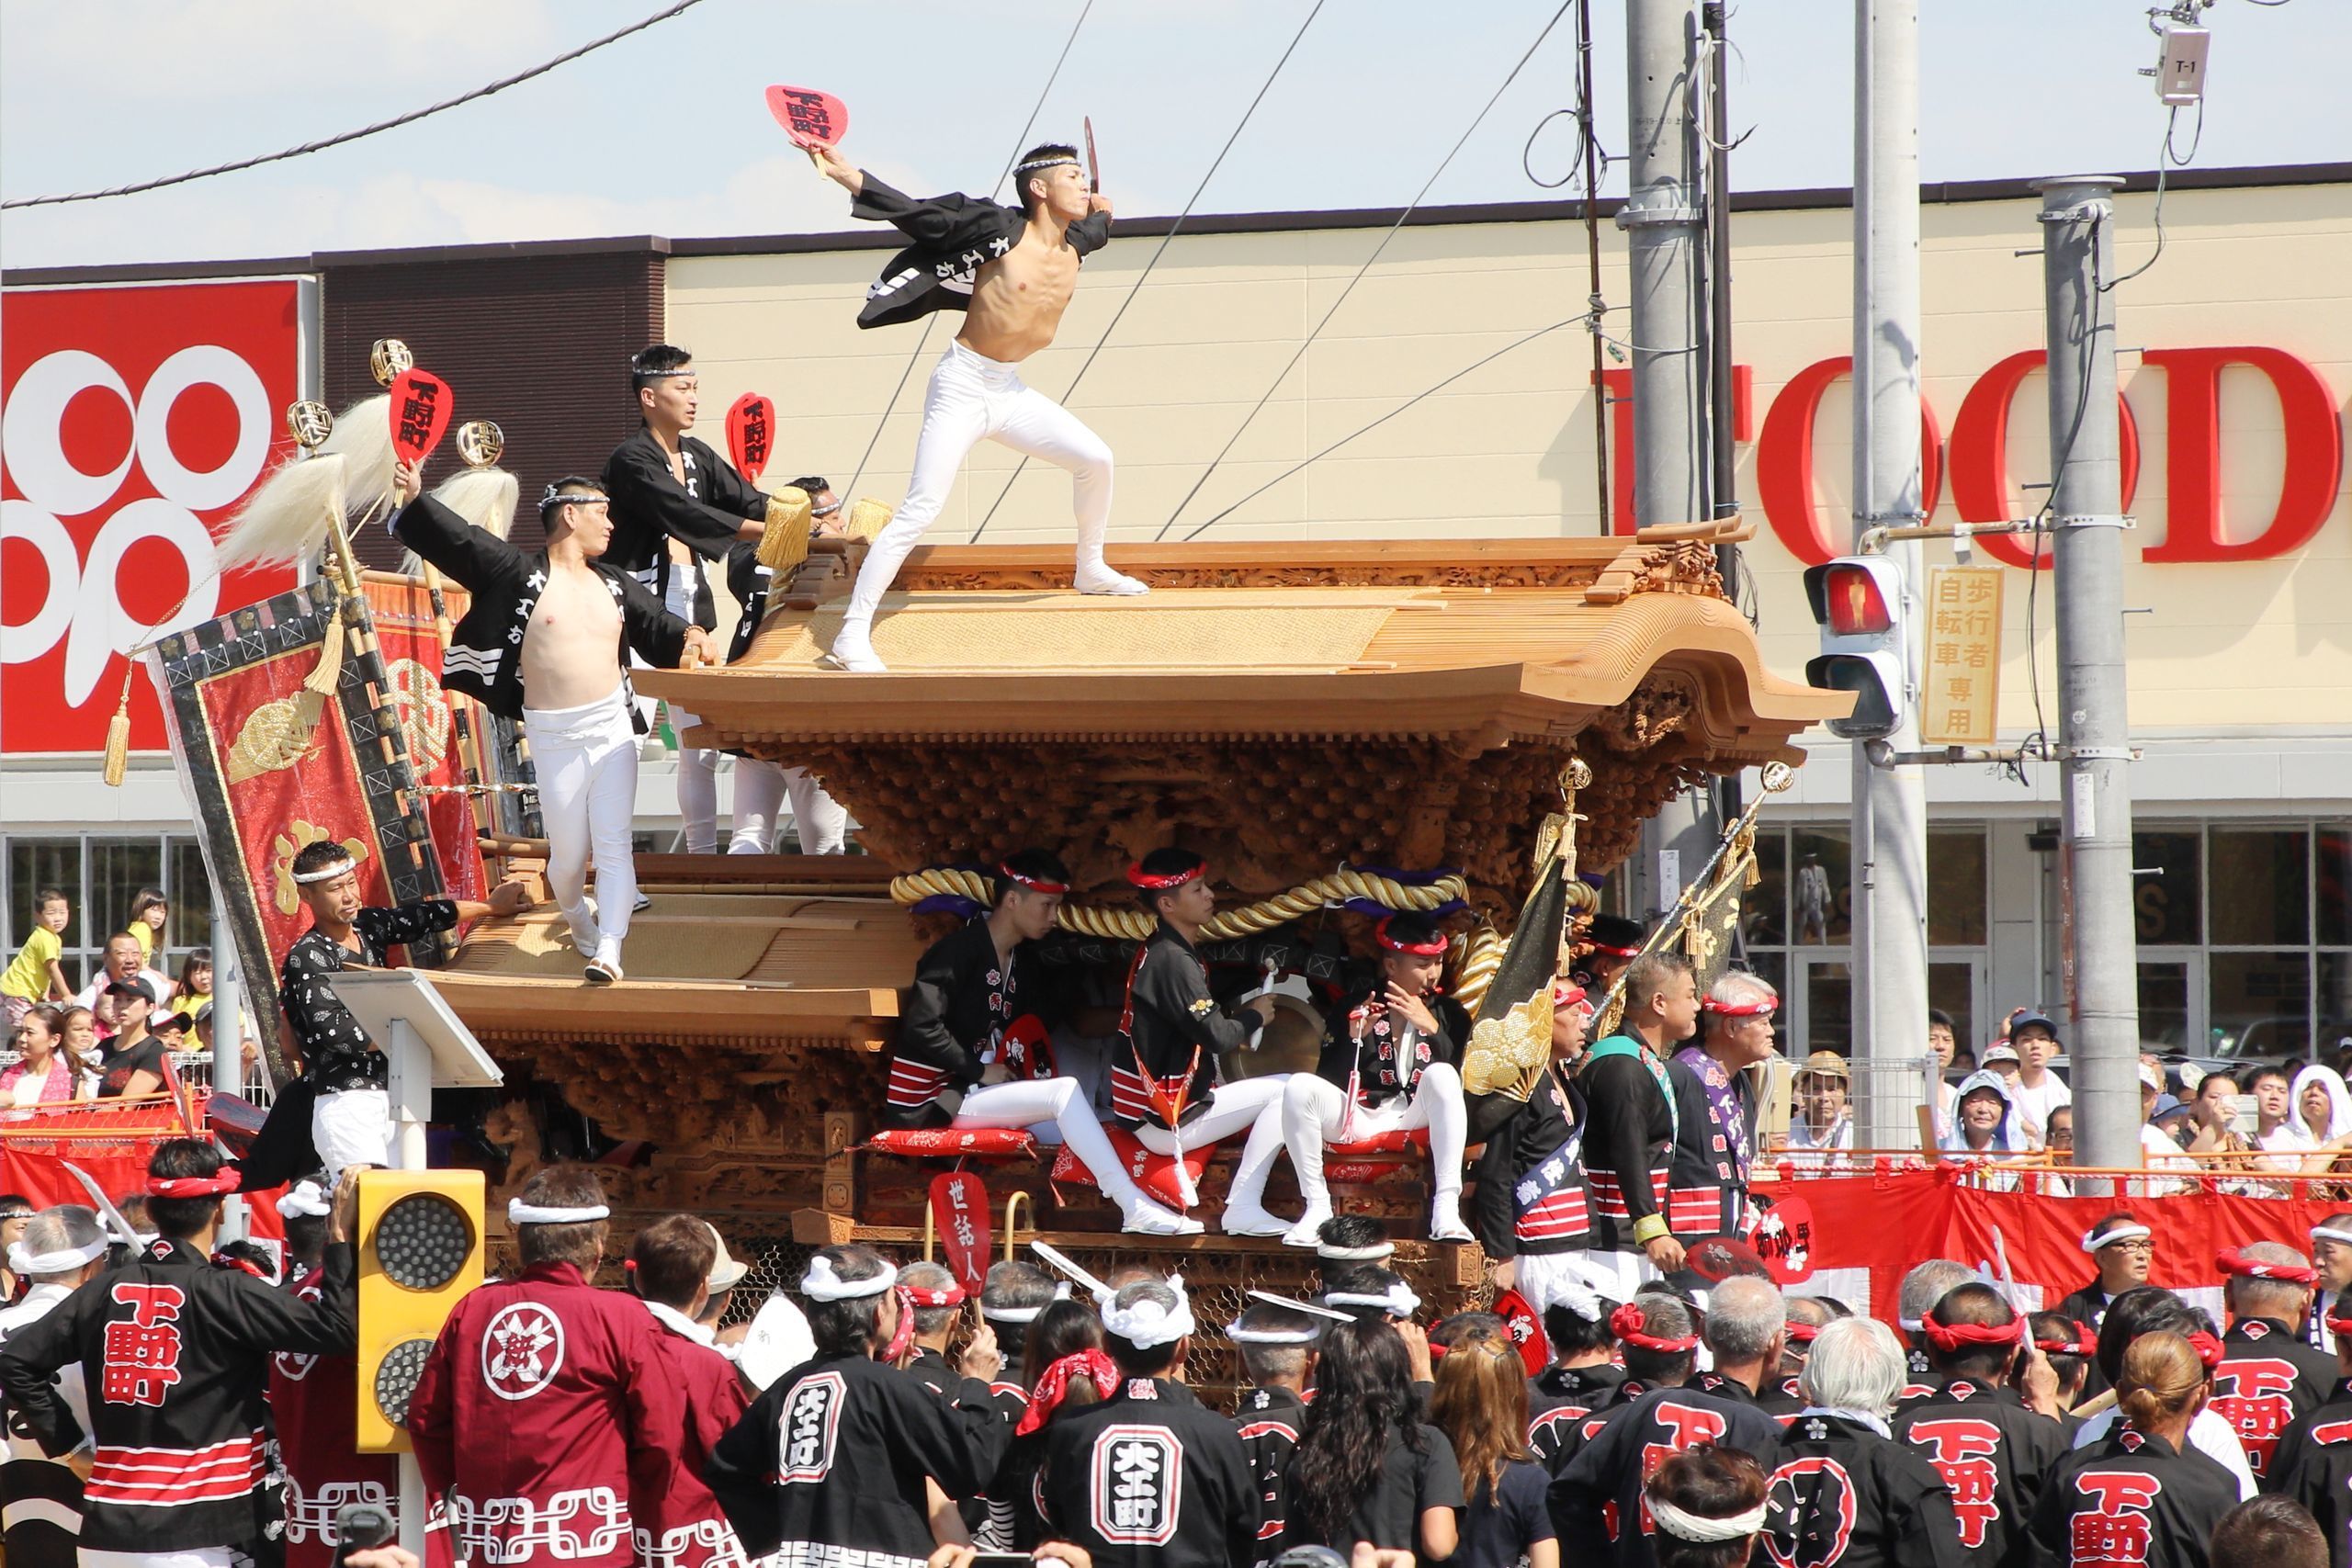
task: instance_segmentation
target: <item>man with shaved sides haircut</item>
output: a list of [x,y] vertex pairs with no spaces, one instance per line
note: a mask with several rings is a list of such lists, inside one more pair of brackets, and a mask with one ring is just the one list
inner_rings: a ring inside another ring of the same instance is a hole
[[1996,1290],[1979,1281],[1954,1287],[1929,1309],[1923,1325],[1934,1391],[1901,1404],[1892,1422],[1894,1436],[1923,1453],[1951,1491],[1961,1543],[1984,1568],[2023,1568],[2030,1553],[2028,1528],[2042,1477],[2067,1450],[2066,1430],[2053,1414],[2022,1407],[2008,1391],[2009,1380],[2025,1355],[2026,1323]]
[[2257,1242],[2221,1251],[2216,1262],[2226,1277],[2225,1299],[2233,1321],[2222,1340],[2224,1356],[2215,1373],[2211,1405],[2233,1426],[2256,1481],[2267,1481],[2270,1461],[2286,1428],[2327,1401],[2336,1381],[2335,1359],[2306,1344],[2300,1333],[2319,1276],[2301,1253],[2280,1243]]

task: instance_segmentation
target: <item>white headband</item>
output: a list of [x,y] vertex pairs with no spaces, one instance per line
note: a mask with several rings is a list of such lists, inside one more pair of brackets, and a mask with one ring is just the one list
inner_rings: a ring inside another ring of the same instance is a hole
[[1392,1255],[1394,1251],[1394,1243],[1383,1241],[1376,1244],[1357,1247],[1342,1247],[1318,1243],[1316,1251],[1319,1258],[1334,1261],[1377,1261]]
[[1702,1543],[1736,1540],[1759,1532],[1765,1521],[1766,1506],[1762,1502],[1740,1514],[1719,1517],[1707,1517],[1694,1515],[1645,1492],[1643,1499],[1657,1529],[1679,1540]]
[[1062,165],[1081,166],[1075,157],[1055,155],[1019,164],[1013,172],[1018,175]]
[[1173,1343],[1195,1332],[1195,1322],[1181,1279],[1171,1278],[1169,1282],[1178,1300],[1172,1309],[1148,1298],[1122,1308],[1114,1299],[1101,1305],[1101,1318],[1104,1330],[1142,1350]]
[[1346,1292],[1326,1292],[1320,1299],[1326,1306],[1378,1307],[1396,1317],[1409,1318],[1419,1310],[1420,1300],[1403,1280],[1397,1280],[1385,1293]]
[[[983,1318],[992,1322],[1013,1324],[1027,1324],[1033,1322],[1042,1314],[1045,1306],[1026,1307],[990,1306],[983,1300],[979,1310]],[[1068,1281],[1057,1281],[1052,1300],[1057,1302],[1069,1299],[1070,1292]]]
[[820,1253],[810,1257],[799,1286],[800,1292],[813,1302],[824,1303],[878,1296],[893,1288],[897,1282],[898,1269],[887,1264],[881,1272],[870,1278],[845,1280],[838,1275],[831,1259]]
[[1315,1343],[1320,1337],[1320,1330],[1311,1326],[1294,1328],[1246,1328],[1237,1319],[1227,1331],[1227,1338],[1236,1343],[1303,1346]]
[[346,855],[342,860],[309,872],[293,874],[291,880],[299,885],[314,884],[333,879],[356,869],[356,863]]
[[306,1179],[298,1183],[277,1200],[276,1210],[284,1218],[322,1218],[330,1214],[331,1207],[315,1181]]
[[2324,1239],[2334,1241],[2352,1247],[2352,1232],[2325,1225],[2312,1227],[2310,1233],[2311,1239],[2315,1242]]
[[2107,1231],[2092,1230],[2086,1232],[2081,1241],[2081,1249],[2087,1253],[2123,1241],[2153,1237],[2153,1232],[2147,1225],[2128,1221],[2118,1224]]
[[76,1269],[106,1255],[110,1246],[109,1238],[102,1235],[86,1247],[36,1254],[28,1252],[22,1241],[11,1244],[6,1252],[7,1268],[19,1276],[52,1275]]
[[609,1218],[610,1208],[604,1204],[573,1208],[536,1206],[516,1198],[510,1201],[507,1210],[510,1224],[559,1224],[588,1223]]
[[1581,1281],[1562,1280],[1555,1283],[1552,1294],[1554,1303],[1561,1306],[1577,1317],[1589,1323],[1599,1323],[1602,1315],[1600,1297],[1589,1286]]

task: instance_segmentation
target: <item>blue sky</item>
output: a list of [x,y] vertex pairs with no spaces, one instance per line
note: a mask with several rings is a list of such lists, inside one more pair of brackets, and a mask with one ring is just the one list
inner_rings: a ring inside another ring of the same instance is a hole
[[[782,141],[760,98],[770,81],[820,85],[847,100],[854,119],[845,150],[888,177],[932,188],[984,186],[1000,168],[1083,0],[1024,0],[1013,6],[704,0],[693,11],[550,75],[426,122],[328,152],[148,196],[0,215],[0,261],[11,266],[264,256],[331,250],[627,233],[738,234],[843,229],[846,202]],[[657,0],[0,0],[0,194],[14,197],[111,185],[272,150],[391,116],[511,73],[648,14]],[[1204,213],[1394,205],[1408,201],[1550,15],[1556,0],[1479,0],[1445,8],[1383,0],[1330,0],[1200,203]],[[2152,168],[2164,119],[2140,68],[2155,58],[2142,0],[1928,0],[1921,45],[1923,175],[1933,181]],[[1126,216],[1179,211],[1313,0],[1096,0],[1037,130],[1074,137],[1082,113],[1093,117],[1110,191]],[[2352,159],[2340,74],[2352,28],[2346,0],[2223,1],[2212,13],[2211,85],[2199,167]],[[1844,186],[1850,172],[1851,6],[1844,0],[1744,0],[1734,12],[1733,125],[1756,129],[1734,158],[1734,182],[1746,190]],[[1573,29],[1565,20],[1428,198],[1434,203],[1507,200],[1540,196],[1521,168],[1521,148],[1539,119],[1573,99]],[[1597,0],[1595,73],[1603,146],[1624,145],[1621,3]],[[1533,148],[1539,173],[1559,173],[1575,138],[1556,121]]]

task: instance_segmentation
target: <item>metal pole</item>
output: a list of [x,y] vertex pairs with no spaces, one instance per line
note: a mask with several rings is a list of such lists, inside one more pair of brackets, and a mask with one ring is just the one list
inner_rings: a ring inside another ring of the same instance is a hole
[[1697,342],[1698,272],[1701,223],[1690,89],[1697,32],[1694,0],[1628,0],[1629,192],[1616,220],[1627,232],[1634,405],[1634,509],[1636,526],[1699,520],[1704,515],[1702,481],[1705,367]]
[[2111,193],[2122,181],[2112,176],[2073,176],[2040,181],[2044,244],[2050,442],[2055,466],[2051,510],[2063,776],[2062,840],[2071,870],[2073,992],[2071,1041],[2078,1164],[2140,1166],[2135,943],[2131,863],[2132,832],[2122,592],[2123,549],[2113,299],[2098,284],[2111,274]]
[[[427,1168],[426,1125],[430,1118],[434,1064],[431,1051],[403,1017],[392,1020],[387,1043],[388,1100],[394,1125],[393,1168],[420,1171]],[[422,1562],[425,1561],[428,1504],[419,1465],[413,1450],[404,1447],[398,1454],[396,1469],[399,1495],[400,1545]]]
[[[1855,537],[1882,523],[1917,523],[1923,516],[1920,437],[1917,10],[1916,0],[1857,0],[1854,188],[1853,507]],[[1928,1008],[1925,783],[1916,770],[1876,768],[1860,742],[1853,747],[1852,969],[1860,1132],[1873,1147],[1910,1147],[1917,1142],[1915,1095],[1897,1064],[1909,1067],[1924,1054]],[[1918,749],[1916,694],[1920,654],[1917,585],[1922,570],[1920,546],[1907,541],[1885,550],[1906,581],[1906,683],[1914,692],[1904,726],[1886,740],[1897,751]]]

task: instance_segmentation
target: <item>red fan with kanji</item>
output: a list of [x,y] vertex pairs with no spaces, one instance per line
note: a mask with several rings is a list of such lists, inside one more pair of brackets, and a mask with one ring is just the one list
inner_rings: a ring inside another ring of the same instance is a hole
[[841,99],[818,90],[775,84],[765,88],[765,97],[770,112],[797,147],[807,150],[835,145],[845,134],[849,118]]
[[967,1170],[943,1174],[933,1179],[929,1190],[929,1205],[947,1265],[969,1295],[976,1296],[982,1288],[989,1267],[992,1235],[988,1191],[978,1174]]
[[413,367],[402,372],[390,383],[389,402],[392,441],[400,460],[405,463],[420,462],[435,447],[451,421],[455,398],[447,383],[427,371]]
[[772,400],[757,392],[748,392],[738,398],[727,414],[726,426],[730,456],[734,466],[747,481],[755,485],[773,454],[775,425],[775,410]]

